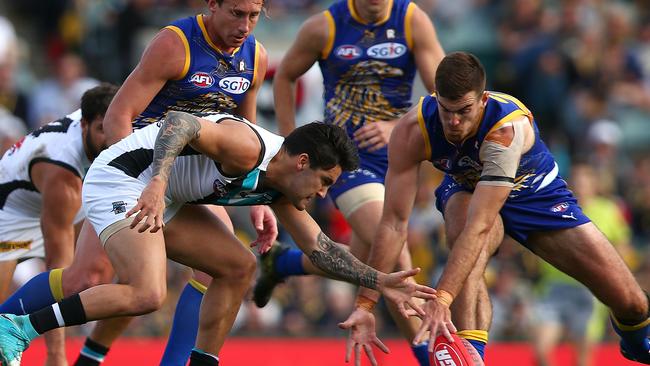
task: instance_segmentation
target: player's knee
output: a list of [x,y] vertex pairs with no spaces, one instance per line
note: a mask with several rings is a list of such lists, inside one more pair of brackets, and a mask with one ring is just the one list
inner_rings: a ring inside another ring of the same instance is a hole
[[232,266],[226,275],[227,278],[235,283],[239,283],[244,282],[249,283],[255,275],[256,267],[257,264],[255,255],[252,252],[246,251],[236,262],[234,266]]
[[137,294],[135,304],[137,308],[136,311],[141,314],[149,313],[155,311],[159,309],[163,306],[166,296],[166,286],[164,284],[156,286],[146,286],[146,288],[137,288],[136,291]]

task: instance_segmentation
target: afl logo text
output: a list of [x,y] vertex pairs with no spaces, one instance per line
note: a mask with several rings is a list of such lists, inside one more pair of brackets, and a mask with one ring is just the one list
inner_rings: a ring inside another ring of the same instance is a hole
[[205,72],[196,72],[191,76],[190,81],[191,82],[198,87],[204,88],[208,88],[212,86],[214,83],[214,78],[209,74]]
[[355,59],[360,57],[362,53],[360,48],[354,45],[341,45],[336,49],[335,53],[336,57],[341,58],[339,59],[350,60]]

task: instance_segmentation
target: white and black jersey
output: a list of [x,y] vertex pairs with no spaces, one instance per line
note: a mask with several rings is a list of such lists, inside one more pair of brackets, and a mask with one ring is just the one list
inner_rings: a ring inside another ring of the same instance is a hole
[[[227,119],[239,121],[250,127],[257,135],[262,145],[257,165],[246,174],[239,176],[229,176],[220,170],[220,164],[187,145],[173,163],[166,193],[166,202],[168,208],[187,203],[208,204],[227,206],[244,206],[270,204],[280,197],[280,193],[264,187],[263,182],[267,166],[274,156],[280,151],[284,138],[249,122],[242,118],[226,114],[209,114],[201,117],[217,123]],[[86,214],[99,233],[113,222],[124,219],[124,214],[135,205],[143,189],[152,177],[154,148],[161,122],[142,128],[110,147],[99,155],[92,166],[84,182],[83,195],[83,203]],[[166,210],[165,219],[167,221],[176,213]]]
[[81,128],[81,110],[76,111],[65,117],[45,125],[24,137],[12,146],[4,155],[0,161],[0,216],[5,215],[39,218],[41,213],[42,198],[32,182],[31,177],[31,169],[34,164],[41,162],[54,164],[69,170],[82,179],[90,166],[90,162],[87,157],[84,149]]
[[[57,165],[66,169],[83,179],[90,165],[84,149],[81,125],[81,111],[79,110],[63,118],[50,123],[27,135],[12,146],[4,155],[0,161],[0,260],[10,260],[31,257],[44,257],[43,237],[40,225],[40,219],[42,211],[42,197],[31,180],[31,170],[34,164],[44,162]],[[79,210],[75,218],[75,224],[83,219],[83,211]]]

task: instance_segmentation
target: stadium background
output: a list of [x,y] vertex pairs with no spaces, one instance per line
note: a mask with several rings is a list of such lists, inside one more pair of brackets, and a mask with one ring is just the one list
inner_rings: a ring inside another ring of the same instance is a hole
[[[475,53],[487,67],[489,88],[515,95],[533,110],[543,136],[559,162],[561,174],[572,183],[571,170],[577,163],[589,165],[596,173],[592,180],[600,199],[614,206],[595,205],[593,213],[611,224],[612,206],[625,220],[602,229],[611,238],[646,290],[650,287],[650,45],[650,1],[563,0],[421,0],[416,2],[431,15],[445,51],[463,50]],[[201,12],[205,6],[203,0],[0,0],[0,102],[9,112],[0,110],[0,149],[10,146],[21,134],[77,108],[80,94],[99,80],[121,83],[136,63],[145,45],[162,26],[172,19]],[[335,326],[349,314],[355,289],[345,284],[313,277],[301,277],[279,287],[272,302],[263,311],[248,302],[243,305],[222,357],[231,365],[274,364],[292,365],[342,364],[345,333]],[[556,274],[550,273],[529,253],[514,243],[505,243],[492,261],[487,274],[494,307],[494,318],[487,355],[490,365],[532,365],[531,344],[539,318],[539,298],[550,281],[557,279]],[[432,194],[440,176],[428,170],[422,180],[410,227],[409,244],[416,265],[424,268],[418,282],[434,283],[446,256],[440,216],[433,207]],[[153,364],[162,347],[161,339],[168,333],[176,299],[190,272],[170,262],[168,302],[161,311],[134,320],[125,337],[108,356],[107,364],[126,364],[116,360],[118,353],[147,351]],[[254,33],[269,51],[271,72],[293,39],[302,20],[329,5],[329,0],[270,0],[267,17],[261,19]],[[594,365],[626,365],[616,354],[613,335],[606,323],[606,312],[597,311],[590,326],[590,337],[605,344],[594,351]],[[305,122],[320,118],[321,108],[319,71],[313,68],[301,82],[298,121]],[[311,210],[331,237],[344,242],[350,231],[328,201],[321,201]],[[392,340],[393,355],[382,356],[384,365],[401,365],[408,352],[382,307],[378,319],[379,335]],[[270,81],[259,94],[259,124],[274,129]],[[244,241],[250,240],[251,231],[244,211],[232,210],[233,218]],[[26,354],[24,365],[38,364],[43,345],[38,343]],[[558,350],[559,365],[570,365],[572,352],[569,346]],[[16,279],[19,283],[38,265],[26,262]],[[70,329],[71,337],[88,334],[89,326]],[[71,355],[79,346],[79,339],[71,340]],[[417,87],[413,100],[423,94],[422,86]],[[520,361],[507,361],[511,355],[522,355]]]

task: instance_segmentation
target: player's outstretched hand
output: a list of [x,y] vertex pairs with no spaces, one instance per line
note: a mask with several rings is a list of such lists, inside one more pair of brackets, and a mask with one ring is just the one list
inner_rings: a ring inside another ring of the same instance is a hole
[[395,303],[398,309],[403,316],[408,318],[409,316],[416,315],[425,316],[425,311],[414,301],[414,297],[427,300],[435,298],[435,289],[416,283],[409,278],[420,272],[420,267],[414,269],[395,272],[384,275],[383,279],[380,283],[379,287],[379,291],[384,295],[386,299]]
[[142,233],[149,229],[153,234],[164,226],[163,215],[165,207],[165,197],[166,183],[156,177],[154,177],[143,190],[141,195],[136,205],[125,214],[127,218],[137,213],[133,221],[130,226],[133,230],[141,221],[142,223],[137,230]]
[[277,222],[276,218],[269,206],[262,205],[258,206],[251,206],[250,211],[251,221],[257,233],[257,238],[249,245],[253,247],[257,246],[259,254],[264,254],[270,250],[274,242],[277,238],[278,233]]
[[425,339],[428,331],[429,341],[429,352],[433,352],[433,348],[436,338],[440,335],[444,336],[448,341],[453,343],[454,340],[451,334],[457,331],[451,320],[451,315],[449,307],[441,302],[436,300],[430,300],[425,303],[424,307],[425,315],[421,317],[422,319],[422,323],[414,338],[413,343],[416,344],[422,343]]
[[373,344],[385,353],[389,353],[389,349],[377,336],[375,330],[375,319],[373,314],[367,310],[362,308],[358,308],[343,322],[338,324],[339,328],[349,330],[349,334],[346,346],[345,362],[349,362],[352,354],[352,350],[354,350],[354,358],[355,366],[360,366],[361,362],[361,349],[363,348],[372,366],[377,366],[377,362],[372,349]]

